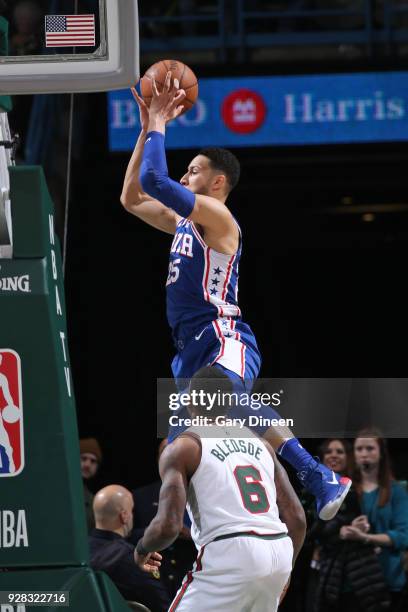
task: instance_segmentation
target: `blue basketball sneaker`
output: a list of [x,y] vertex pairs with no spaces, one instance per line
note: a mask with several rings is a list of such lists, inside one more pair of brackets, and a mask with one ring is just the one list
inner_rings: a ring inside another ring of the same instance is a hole
[[315,496],[316,500],[317,510],[319,518],[326,521],[331,519],[335,516],[342,504],[350,488],[352,483],[351,479],[337,474],[322,464],[315,461],[307,470],[303,470],[297,474],[299,478],[307,490]]

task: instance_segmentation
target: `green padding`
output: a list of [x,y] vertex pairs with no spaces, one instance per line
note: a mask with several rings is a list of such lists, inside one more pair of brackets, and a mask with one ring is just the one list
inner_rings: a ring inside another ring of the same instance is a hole
[[9,96],[0,96],[0,112],[3,111],[7,112],[11,111],[13,107],[11,97]]
[[0,16],[0,55],[4,55],[3,56],[8,54],[8,21],[2,16]]
[[[109,612],[114,609],[107,607],[94,572],[88,567],[83,568],[71,568],[44,570],[11,571],[6,573],[0,573],[0,590],[35,591],[69,591],[69,607],[59,607],[45,606],[37,607],[26,605],[25,612],[37,611],[46,612]],[[116,592],[118,598],[115,610],[126,612],[129,610],[118,592]],[[110,588],[113,592],[115,587],[110,583]],[[13,612],[18,608],[13,607]]]
[[129,612],[129,608],[122,596],[107,575],[102,572],[95,572],[95,573],[100,589],[103,598],[105,603],[107,612]]
[[[8,55],[8,21],[2,16],[0,16],[0,55]],[[12,102],[10,96],[4,95],[6,96],[0,96],[0,110],[6,111],[10,111],[12,108]]]
[[47,187],[42,168],[37,166],[9,167],[10,179],[10,195],[12,206],[13,238],[13,258],[20,258],[45,257],[49,250],[49,241],[48,212],[53,210],[53,205]]
[[[13,173],[13,188],[21,195],[30,183],[33,189],[19,205],[36,212],[27,222],[21,210],[15,216],[13,229],[18,237],[31,232],[36,248],[29,251],[44,254],[42,258],[2,260],[0,266],[0,352],[2,356],[1,373],[9,379],[13,402],[20,410],[21,419],[15,424],[4,423],[13,447],[13,458],[17,468],[19,457],[17,440],[21,440],[23,460],[13,474],[3,448],[0,447],[0,567],[22,567],[80,565],[86,564],[89,558],[79,454],[79,448],[74,397],[68,350],[64,295],[59,247],[52,230],[53,218],[50,199],[38,167]],[[13,362],[21,361],[21,380],[13,382]],[[1,408],[5,399],[0,391]],[[21,398],[18,390],[18,381],[21,386]]]

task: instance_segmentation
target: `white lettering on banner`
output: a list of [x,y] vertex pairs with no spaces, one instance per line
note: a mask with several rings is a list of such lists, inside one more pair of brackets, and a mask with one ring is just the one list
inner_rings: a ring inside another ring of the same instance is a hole
[[[180,124],[185,127],[194,127],[198,126],[202,124],[206,121],[207,117],[207,109],[206,105],[203,100],[197,99],[193,107],[189,112],[182,115],[178,117],[176,121]],[[169,127],[171,127],[173,123],[169,123]]]
[[57,280],[58,275],[57,274],[56,262],[55,251],[53,250],[51,250],[51,257],[52,267],[53,279],[56,280]]
[[[69,368],[66,364],[64,367],[64,371],[67,388],[68,393],[69,397],[72,397],[71,390],[71,385],[70,370]],[[61,339],[65,363],[67,363],[68,359],[68,357],[65,345],[65,340],[66,338],[64,332],[60,332],[60,337]]]
[[112,103],[112,127],[117,129],[124,128],[130,128],[134,127],[138,124],[137,113],[137,107],[133,100],[114,100]]
[[62,344],[63,351],[64,357],[64,361],[67,361],[67,355],[65,345],[65,333],[61,331],[60,332],[60,336]]
[[233,118],[234,122],[239,123],[252,123],[256,121],[256,102],[252,99],[245,100],[237,99],[233,104]]
[[71,389],[70,374],[70,370],[68,366],[64,366],[64,370],[67,388],[67,391],[70,398],[71,396]]
[[338,100],[318,99],[311,93],[293,94],[284,95],[285,112],[284,123],[345,122],[359,121],[357,122],[372,121],[395,120],[402,119],[405,115],[405,107],[404,100],[399,98],[385,98],[383,91],[376,91],[371,98],[342,99]]
[[[58,272],[55,249],[51,248],[51,256],[52,276],[55,283],[55,294],[56,312],[58,316],[63,316],[63,312],[58,287]],[[62,345],[62,349],[64,365],[64,376],[66,384],[67,393],[70,398],[72,397],[71,386],[71,379],[70,368],[68,362],[68,353],[65,346],[65,332],[60,330],[59,335]],[[49,214],[49,231],[50,233],[49,238],[51,247],[55,246],[54,221],[53,215]]]
[[50,243],[53,247],[55,245],[55,241],[54,224],[54,220],[53,215],[49,215],[49,227]]
[[11,548],[28,547],[28,535],[25,509],[18,509],[16,518],[15,512],[11,510],[0,510],[0,548]]
[[20,292],[29,293],[31,292],[30,285],[30,279],[29,275],[21,275],[23,276],[5,277],[0,277],[0,291]]
[[57,315],[62,316],[62,309],[60,300],[59,296],[58,287],[56,284],[55,289],[56,308]]

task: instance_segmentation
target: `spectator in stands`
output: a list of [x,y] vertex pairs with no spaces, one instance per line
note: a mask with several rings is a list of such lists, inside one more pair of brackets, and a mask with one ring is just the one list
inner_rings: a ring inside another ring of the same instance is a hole
[[38,3],[33,0],[21,0],[14,5],[12,16],[12,22],[14,31],[11,36],[9,53],[12,55],[34,55],[40,53],[43,46],[43,41],[42,28],[44,15],[42,10]]
[[[162,556],[162,563],[158,574],[165,585],[169,594],[171,600],[175,597],[184,577],[187,573],[191,569],[196,558],[197,552],[190,535],[188,514],[185,518],[185,525],[177,540],[168,548],[161,552]],[[136,489],[132,491],[134,502],[134,528],[128,540],[135,545],[143,535],[146,528],[157,513],[158,502],[161,483],[160,478],[152,483]],[[158,460],[167,443],[167,438],[160,442],[158,450]]]
[[[350,492],[343,504],[336,519],[327,523],[317,518],[315,511],[314,504],[306,502],[306,506],[310,509],[308,513],[310,519],[312,510],[314,517],[310,522],[304,549],[309,561],[307,573],[305,599],[305,612],[312,612],[315,604],[316,591],[319,579],[320,559],[322,548],[319,537],[323,540],[330,538],[333,531],[337,531],[337,526],[349,523],[359,512],[359,507],[355,492]],[[336,472],[351,477],[353,469],[353,451],[351,443],[347,439],[330,438],[323,441],[318,452],[324,465]]]
[[359,502],[356,508],[351,507],[353,496],[351,491],[348,497],[348,511],[341,510],[334,519],[321,526],[317,533],[321,546],[319,579],[315,599],[314,612],[328,612],[345,609],[349,612],[379,612],[383,610],[398,611],[398,600],[405,581],[401,558],[401,553],[408,545],[408,496],[402,488],[393,481],[387,449],[386,442],[376,430],[361,430],[354,444],[354,457],[356,465],[353,475],[355,500]]
[[90,552],[90,564],[93,569],[106,572],[126,600],[139,602],[146,606],[153,612],[163,612],[168,609],[170,602],[167,592],[161,581],[150,574],[139,569],[134,562],[134,546],[125,540],[132,530],[133,524],[133,498],[131,493],[124,487],[117,485],[110,485],[100,490],[95,496],[93,505],[96,527],[89,536]]
[[88,487],[89,481],[95,477],[102,459],[102,454],[100,446],[98,442],[95,438],[85,438],[80,440],[80,452],[81,472],[83,480],[83,488],[88,532],[95,527],[95,523],[93,511],[93,504],[94,496]]
[[[408,548],[408,494],[393,478],[386,441],[378,430],[370,428],[359,432],[354,444],[354,451],[356,467],[353,479],[355,487],[360,499],[362,513],[351,525],[343,527],[340,532],[340,536],[343,540],[361,543],[367,546],[372,546],[376,548],[387,586],[391,593],[392,605],[392,611],[396,610],[407,579],[404,570],[402,553]],[[364,529],[365,524],[368,528]]]

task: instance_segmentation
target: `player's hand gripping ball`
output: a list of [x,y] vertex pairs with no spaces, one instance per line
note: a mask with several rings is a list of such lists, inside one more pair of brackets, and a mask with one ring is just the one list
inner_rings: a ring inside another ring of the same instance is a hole
[[193,71],[185,64],[177,60],[168,59],[159,61],[148,68],[141,80],[140,84],[142,96],[147,106],[149,107],[152,99],[152,80],[155,80],[158,91],[161,92],[165,81],[166,75],[170,70],[171,74],[171,85],[176,77],[179,82],[179,88],[185,90],[186,96],[181,104],[183,107],[182,114],[193,107],[198,95],[198,85],[197,78]]

